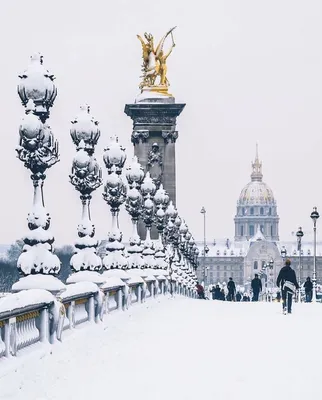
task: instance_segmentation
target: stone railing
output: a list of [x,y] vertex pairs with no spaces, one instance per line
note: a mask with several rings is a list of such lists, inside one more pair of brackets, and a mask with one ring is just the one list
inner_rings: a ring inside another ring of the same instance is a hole
[[[14,356],[25,348],[32,346],[40,342],[54,344],[56,340],[62,340],[65,331],[75,329],[85,323],[97,323],[104,320],[104,316],[116,310],[126,310],[133,305],[142,303],[158,296],[170,294],[170,282],[166,279],[144,279],[135,277],[125,282],[118,278],[110,278],[101,286],[90,282],[81,282],[67,285],[66,290],[55,296],[46,290],[38,289],[31,289],[8,295],[0,299],[0,358]],[[181,282],[172,282],[173,294],[197,298],[195,289],[186,287]]]

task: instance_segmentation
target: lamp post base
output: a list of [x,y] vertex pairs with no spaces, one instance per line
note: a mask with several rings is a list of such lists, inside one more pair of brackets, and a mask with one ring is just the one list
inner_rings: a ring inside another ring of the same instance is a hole
[[18,292],[23,290],[34,289],[43,289],[48,291],[55,295],[60,292],[65,290],[66,286],[57,278],[52,275],[37,274],[33,274],[20,278],[12,287],[12,292]]

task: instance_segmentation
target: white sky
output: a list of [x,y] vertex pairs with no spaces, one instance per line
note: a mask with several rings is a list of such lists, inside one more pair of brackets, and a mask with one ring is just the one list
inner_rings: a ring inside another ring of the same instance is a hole
[[[20,237],[26,229],[26,217],[32,202],[32,185],[24,166],[15,156],[15,148],[18,142],[18,128],[23,112],[16,90],[18,75],[27,67],[30,55],[37,50],[43,54],[45,66],[55,74],[58,94],[50,121],[54,134],[60,143],[61,161],[49,171],[45,187],[45,201],[52,218],[52,228],[57,244],[70,243],[74,240],[81,210],[76,191],[69,182],[68,176],[75,149],[69,136],[70,121],[78,112],[79,104],[89,103],[102,131],[96,157],[101,161],[103,150],[112,134],[117,134],[121,143],[127,147],[130,160],[133,152],[130,140],[132,121],[123,112],[125,103],[132,103],[138,93],[141,58],[141,48],[135,34],[149,31],[159,39],[171,26],[178,25],[174,35],[177,46],[168,61],[168,76],[177,102],[186,102],[187,106],[178,120],[179,138],[177,142],[177,197],[179,212],[186,220],[196,239],[201,239],[203,230],[202,205],[207,209],[207,238],[233,237],[236,202],[242,187],[250,180],[251,162],[255,154],[255,142],[259,142],[259,154],[263,164],[264,181],[272,188],[277,200],[280,219],[280,237],[284,238],[301,224],[305,231],[311,229],[310,212],[315,205],[322,211],[322,191],[320,179],[322,134],[322,55],[321,51],[322,25],[322,3],[318,0],[225,0],[189,2],[174,0],[152,1],[58,0],[54,2],[11,0],[1,5],[0,25],[1,45],[0,95],[2,151],[0,162],[2,187],[0,215],[2,223],[0,242],[9,243]],[[110,213],[98,189],[93,197],[92,216],[99,238],[104,238],[110,227]],[[129,235],[129,222],[125,210],[120,218],[125,241]]]

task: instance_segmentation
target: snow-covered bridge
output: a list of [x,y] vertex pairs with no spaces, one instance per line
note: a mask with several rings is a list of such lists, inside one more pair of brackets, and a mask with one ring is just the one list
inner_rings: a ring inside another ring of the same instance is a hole
[[293,314],[285,316],[281,314],[281,305],[276,303],[237,303],[197,300],[180,296],[159,296],[122,312],[111,313],[101,324],[84,324],[74,330],[68,330],[63,342],[53,346],[40,345],[36,350],[0,364],[1,399],[61,400],[74,399],[82,400],[105,396],[122,399],[158,399],[194,400],[204,398],[225,400],[232,399],[299,399],[321,395],[319,363],[322,356],[319,327],[322,308],[320,304],[295,304]]

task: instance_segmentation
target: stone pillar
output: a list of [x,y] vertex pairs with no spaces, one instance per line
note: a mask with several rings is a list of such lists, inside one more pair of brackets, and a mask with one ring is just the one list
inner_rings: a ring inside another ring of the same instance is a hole
[[[185,104],[176,104],[174,98],[165,96],[160,97],[156,94],[156,98],[150,98],[141,100],[133,104],[126,104],[125,108],[125,112],[133,121],[132,142],[134,146],[134,152],[145,171],[150,171],[151,176],[158,186],[161,182],[164,188],[168,193],[171,201],[176,205],[176,183],[175,144],[179,134],[176,130],[176,119],[180,114],[185,106]],[[143,223],[138,223],[138,232],[141,239],[145,240],[146,230]],[[151,229],[151,238],[155,240],[158,236],[156,229]]]

